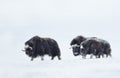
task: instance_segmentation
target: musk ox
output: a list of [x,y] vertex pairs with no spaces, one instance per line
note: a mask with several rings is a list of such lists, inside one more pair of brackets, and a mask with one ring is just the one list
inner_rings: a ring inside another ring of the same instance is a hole
[[93,54],[94,56],[95,54],[96,58],[100,58],[100,56],[104,57],[105,54],[107,56],[105,57],[111,56],[111,49],[110,44],[106,41],[101,39],[95,38],[91,38],[89,39],[88,39],[82,42],[80,46],[81,50],[81,54],[82,52],[86,58],[87,53],[88,54],[91,54],[91,59]]
[[75,37],[71,42],[70,44],[73,52],[73,55],[76,56],[80,55],[84,56],[83,50],[82,53],[80,47],[80,46],[82,42],[88,40],[86,39],[95,38],[97,37],[92,37],[88,38],[80,35],[80,36]]
[[73,52],[74,57],[75,56],[77,56],[81,54],[80,51],[80,46],[81,42],[85,41],[87,39],[83,36],[78,36],[76,37],[72,40],[70,44]]
[[44,55],[48,55],[52,57],[51,60],[53,60],[56,55],[60,61],[61,57],[60,58],[61,55],[59,47],[57,43],[54,39],[48,38],[42,38],[38,36],[35,36],[33,37],[29,40],[25,42],[25,50],[24,50],[26,54],[30,57],[31,57],[31,61],[35,58],[39,56],[41,56],[41,60],[45,60],[43,59]]
[[73,52],[74,56],[82,55],[83,58],[86,58],[86,55],[91,55],[91,59],[93,55],[97,57],[95,58],[100,58],[101,54],[104,58],[104,55],[106,55],[106,57],[111,56],[111,49],[110,44],[106,41],[102,39],[100,39],[96,37],[88,37],[78,36],[72,40],[70,44],[72,47]]

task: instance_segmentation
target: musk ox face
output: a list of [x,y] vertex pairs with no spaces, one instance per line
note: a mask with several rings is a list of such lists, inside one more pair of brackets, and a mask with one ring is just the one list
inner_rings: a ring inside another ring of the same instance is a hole
[[25,45],[25,52],[28,56],[32,56],[32,49],[33,51],[32,47],[28,46],[30,45]]
[[35,39],[33,38],[31,39],[26,42],[25,41],[25,45],[24,49],[26,50],[24,50],[25,52],[28,56],[32,56],[33,51],[33,47]]
[[74,56],[78,56],[80,53],[80,46],[78,45],[72,45],[73,54]]

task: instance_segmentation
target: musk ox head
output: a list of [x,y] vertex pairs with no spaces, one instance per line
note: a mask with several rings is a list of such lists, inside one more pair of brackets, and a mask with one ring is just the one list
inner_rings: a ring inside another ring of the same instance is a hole
[[78,36],[76,37],[71,41],[70,45],[76,45],[74,44],[80,45],[82,41],[83,43],[83,41],[87,39],[83,36]]
[[80,46],[76,44],[74,45],[72,45],[72,49],[73,53],[74,56],[78,56],[80,53]]
[[25,48],[24,52],[25,50],[25,52],[28,56],[32,56],[32,47],[31,47],[28,45],[26,45]]
[[25,48],[24,49],[26,50],[23,50],[28,56],[33,57],[34,56],[34,52],[33,51],[34,47],[36,44],[36,40],[40,39],[39,38],[38,36],[35,36],[29,40],[25,42]]
[[74,56],[78,56],[80,53],[80,44],[87,39],[85,37],[80,35],[80,36],[75,37],[71,42],[70,44],[72,47],[73,54]]

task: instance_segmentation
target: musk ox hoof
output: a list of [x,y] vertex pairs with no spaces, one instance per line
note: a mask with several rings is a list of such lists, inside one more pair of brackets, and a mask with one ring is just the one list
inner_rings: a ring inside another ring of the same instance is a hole
[[62,57],[58,56],[58,60],[61,60],[61,58]]
[[33,58],[31,58],[31,61],[33,61]]
[[45,60],[43,59],[45,58],[41,57],[41,61]]

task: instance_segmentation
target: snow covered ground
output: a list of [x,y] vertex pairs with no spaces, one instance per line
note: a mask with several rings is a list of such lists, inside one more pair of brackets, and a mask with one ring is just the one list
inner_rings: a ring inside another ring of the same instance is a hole
[[71,58],[73,59],[64,59],[60,61],[59,62],[56,58],[54,61],[49,60],[49,58],[45,58],[47,59],[43,61],[41,61],[40,58],[37,59],[33,61],[26,60],[22,61],[21,60],[6,62],[0,62],[0,78],[107,78],[105,77],[112,78],[119,78],[120,76],[120,61],[115,58],[111,58],[91,59]]
[[[119,37],[120,31],[120,0],[0,0],[0,78],[108,78],[120,78],[120,47],[120,35]],[[112,58],[90,59],[89,58],[85,59],[81,59],[81,57],[74,57],[72,53],[71,49],[69,49],[70,45],[69,45],[71,40],[78,35],[82,35],[88,37],[98,37],[106,40],[111,43],[112,53]],[[26,56],[24,52],[20,51],[24,48],[24,42],[26,41],[36,35],[37,35],[41,37],[49,37],[55,39],[58,43],[60,47],[62,60],[59,61],[56,57],[52,62],[48,56],[44,56],[45,61],[41,61],[39,57],[35,59],[33,60],[35,61],[30,61],[30,58]]]

